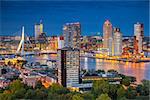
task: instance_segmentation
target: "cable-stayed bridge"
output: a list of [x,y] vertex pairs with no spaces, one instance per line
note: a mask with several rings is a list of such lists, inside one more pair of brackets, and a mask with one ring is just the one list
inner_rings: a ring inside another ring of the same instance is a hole
[[26,51],[24,50],[25,46],[25,42],[27,45],[27,42],[30,46],[31,43],[29,39],[28,38],[27,36],[26,41],[25,40],[25,30],[23,25],[22,29],[21,34],[21,39],[18,46],[16,51],[12,52],[0,52],[1,55],[18,55],[23,56],[30,55],[45,54],[56,54],[57,52],[58,51],[48,50],[41,50],[35,51],[33,48],[32,46],[32,51],[30,50],[31,51],[27,50]]

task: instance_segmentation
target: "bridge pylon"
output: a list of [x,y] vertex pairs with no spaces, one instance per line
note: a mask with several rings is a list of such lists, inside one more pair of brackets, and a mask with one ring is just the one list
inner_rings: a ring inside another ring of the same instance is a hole
[[[16,53],[18,54],[24,55],[24,37],[25,39],[24,34],[24,25],[22,28],[22,35],[21,40],[17,49]],[[20,49],[22,51],[19,53]]]

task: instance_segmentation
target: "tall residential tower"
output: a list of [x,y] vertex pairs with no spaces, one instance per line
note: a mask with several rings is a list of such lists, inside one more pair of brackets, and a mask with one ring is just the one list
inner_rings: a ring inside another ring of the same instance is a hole
[[113,39],[114,47],[114,51],[113,51],[115,56],[121,56],[122,52],[122,33],[120,32],[120,28],[114,28],[113,31]]
[[112,44],[113,40],[112,33],[112,25],[110,21],[108,20],[107,19],[104,23],[103,28],[103,48],[108,48],[109,50],[109,54],[111,57],[112,53]]
[[59,49],[57,53],[58,54],[57,58],[58,57],[57,63],[58,67],[58,83],[65,87],[71,87],[75,85],[79,84],[79,78],[80,64],[80,60],[79,55],[80,57],[80,53],[79,49],[74,49],[70,47],[64,47],[66,48]]
[[142,48],[143,44],[142,46],[143,42],[144,30],[143,24],[142,24],[138,22],[135,24],[134,25],[134,36],[136,36],[136,40],[138,41],[138,53],[141,53],[142,52]]
[[81,25],[78,21],[77,23],[67,23],[63,26],[63,30],[64,42],[64,46],[67,47],[78,48],[79,50],[80,46],[80,41],[81,29]]

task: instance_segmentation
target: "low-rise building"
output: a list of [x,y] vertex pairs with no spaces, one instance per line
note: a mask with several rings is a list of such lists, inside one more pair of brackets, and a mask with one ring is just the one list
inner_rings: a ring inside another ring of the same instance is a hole
[[35,87],[37,82],[40,80],[41,76],[40,76],[36,73],[30,72],[32,73],[21,73],[19,77],[22,78],[24,84],[28,84],[26,85],[31,86],[34,88]]
[[6,79],[2,77],[0,77],[0,89],[3,88],[3,89],[7,87],[10,83],[11,81]]

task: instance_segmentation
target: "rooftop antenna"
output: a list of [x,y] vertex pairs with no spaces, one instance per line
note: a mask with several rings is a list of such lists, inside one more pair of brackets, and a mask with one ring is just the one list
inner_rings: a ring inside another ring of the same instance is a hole
[[40,24],[42,24],[42,19],[40,19]]

